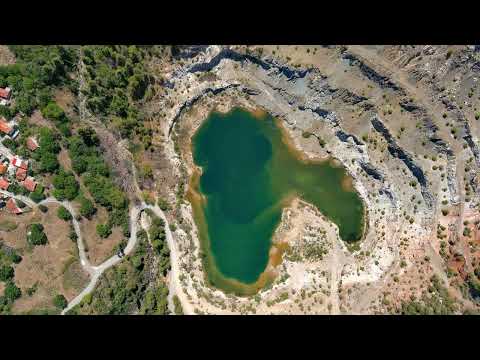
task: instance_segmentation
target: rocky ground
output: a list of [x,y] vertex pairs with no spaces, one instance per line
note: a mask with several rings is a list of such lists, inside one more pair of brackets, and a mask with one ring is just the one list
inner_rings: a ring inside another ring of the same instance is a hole
[[[477,171],[480,165],[480,153],[478,149],[480,97],[477,83],[480,72],[480,53],[472,46],[209,46],[180,49],[172,59],[150,64],[163,89],[152,100],[151,116],[160,127],[154,141],[158,155],[154,168],[157,181],[154,185],[163,198],[176,205],[169,213],[169,222],[178,225],[173,233],[180,256],[182,289],[177,289],[179,298],[197,313],[265,313],[286,314],[309,313],[396,313],[403,304],[425,297],[455,303],[450,312],[478,311],[479,305],[468,283],[479,263],[479,200]],[[337,227],[328,221],[315,209],[299,200],[286,209],[274,239],[275,244],[289,244],[280,264],[265,270],[277,273],[274,283],[252,297],[237,297],[209,287],[204,276],[200,246],[190,204],[183,196],[194,168],[190,148],[191,136],[212,110],[227,111],[235,106],[241,106],[254,111],[266,111],[281,119],[293,145],[311,158],[334,157],[342,163],[354,179],[354,186],[366,204],[368,227],[362,243],[349,247],[339,239]]]

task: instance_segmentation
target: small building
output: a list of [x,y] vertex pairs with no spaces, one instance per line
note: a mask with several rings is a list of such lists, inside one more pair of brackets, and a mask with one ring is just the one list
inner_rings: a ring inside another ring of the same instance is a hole
[[16,172],[16,178],[18,181],[22,181],[26,179],[27,175],[27,170],[26,170],[22,168],[18,168]]
[[18,207],[16,202],[14,198],[11,198],[7,201],[6,206],[7,208],[11,213],[16,214],[21,214],[23,211]]
[[21,159],[17,157],[13,157],[11,162],[15,167],[20,168],[26,170],[28,169],[28,161],[24,160]]
[[30,192],[34,192],[37,185],[34,178],[32,177],[27,177],[22,183],[21,181],[21,185]]
[[8,168],[8,166],[6,164],[0,163],[0,175],[4,175],[6,172]]
[[0,178],[0,189],[3,190],[7,191],[10,185],[10,184],[5,178],[1,177]]
[[10,126],[4,117],[0,117],[0,132],[5,133],[3,134],[9,135],[13,134],[14,130],[14,128]]
[[32,137],[28,137],[26,141],[26,145],[27,147],[30,151],[34,151],[39,148],[39,147],[38,143],[36,139]]
[[9,87],[3,88],[0,87],[0,98],[4,99],[5,100],[9,100],[11,95],[11,89]]

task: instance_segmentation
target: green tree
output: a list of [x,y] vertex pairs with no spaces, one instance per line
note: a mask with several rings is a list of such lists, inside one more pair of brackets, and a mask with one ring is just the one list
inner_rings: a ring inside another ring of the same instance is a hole
[[110,226],[107,225],[109,224],[98,224],[96,227],[96,231],[98,235],[102,238],[106,238],[111,235],[112,230]]
[[79,200],[80,204],[80,214],[85,217],[87,218],[91,218],[95,213],[96,209],[93,204],[90,200],[83,196],[81,196]]
[[8,281],[5,287],[4,292],[5,297],[12,303],[17,299],[21,297],[21,291],[13,282],[9,281]]
[[68,221],[72,219],[72,215],[71,214],[64,206],[60,206],[57,211],[57,216],[61,219],[65,221]]
[[38,184],[33,192],[29,195],[32,200],[37,203],[45,199],[44,190],[43,186],[39,184]]
[[53,121],[57,124],[60,124],[68,121],[68,120],[62,108],[57,105],[56,103],[52,102],[50,102],[47,106],[42,109],[42,115],[46,118]]
[[35,245],[45,245],[48,241],[48,239],[46,235],[43,230],[44,230],[43,224],[35,223],[33,225],[32,223],[27,234],[27,240],[30,244]]
[[0,265],[0,281],[6,282],[14,278],[14,269],[10,266],[6,265],[2,265],[1,267]]
[[59,173],[53,177],[53,184],[55,188],[53,194],[57,199],[61,201],[66,199],[68,200],[72,200],[78,195],[79,189],[79,185],[77,182],[73,173],[64,171],[62,168]]
[[53,305],[59,309],[64,309],[67,307],[68,303],[65,297],[61,294],[57,294],[53,299]]

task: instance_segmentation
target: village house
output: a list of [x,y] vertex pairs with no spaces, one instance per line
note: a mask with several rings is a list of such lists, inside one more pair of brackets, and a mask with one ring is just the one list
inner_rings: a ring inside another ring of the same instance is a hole
[[1,105],[5,106],[9,104],[9,102],[11,94],[11,89],[8,87],[4,88],[0,88],[0,105]]
[[19,132],[16,128],[16,124],[11,122],[12,123],[8,123],[7,121],[4,117],[0,117],[0,133],[2,133],[11,138],[14,139],[16,138]]
[[13,198],[11,198],[7,201],[6,206],[7,208],[11,213],[16,214],[21,214],[23,211],[18,207],[15,199]]
[[38,143],[36,139],[32,137],[28,137],[26,143],[27,148],[31,151],[34,151],[39,148],[39,147]]
[[7,100],[11,99],[10,98],[11,93],[11,89],[9,87],[3,88],[0,87],[0,98]]
[[28,162],[27,160],[23,160],[16,156],[14,157],[13,157],[11,162],[13,166],[26,170],[28,169]]
[[7,191],[10,185],[10,184],[5,178],[1,177],[0,178],[0,189],[6,191]]
[[21,181],[21,185],[30,192],[34,192],[37,185],[33,177],[27,177],[22,183]]
[[27,175],[27,170],[26,170],[22,168],[18,168],[16,172],[16,178],[18,181],[22,181],[26,179]]
[[0,175],[4,175],[6,172],[8,168],[8,165],[3,163],[0,163]]

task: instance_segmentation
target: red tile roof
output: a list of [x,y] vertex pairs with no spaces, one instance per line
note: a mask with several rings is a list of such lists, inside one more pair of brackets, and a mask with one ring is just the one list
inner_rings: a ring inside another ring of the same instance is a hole
[[3,175],[7,170],[8,166],[0,163],[0,175]]
[[5,178],[1,177],[0,180],[0,189],[5,190],[5,191],[9,189],[8,188],[10,184]]
[[0,98],[7,99],[9,99],[11,93],[11,89],[9,88],[0,88]]
[[13,129],[9,126],[5,119],[6,118],[0,118],[0,131],[6,134],[10,134],[11,133]]
[[39,146],[37,142],[33,137],[29,137],[26,142],[27,148],[32,151],[35,151]]
[[33,192],[35,189],[37,185],[33,177],[28,177],[21,183],[23,187],[27,189],[28,191]]
[[16,179],[19,181],[24,181],[27,176],[27,170],[26,170],[22,168],[18,168],[16,172]]
[[23,160],[18,158],[19,157],[14,157],[12,160],[12,164],[15,166],[23,169],[26,170],[28,169],[28,161]]
[[7,201],[7,208],[11,213],[18,214],[22,213],[22,210],[18,208],[17,204],[16,203],[15,199],[11,198]]

